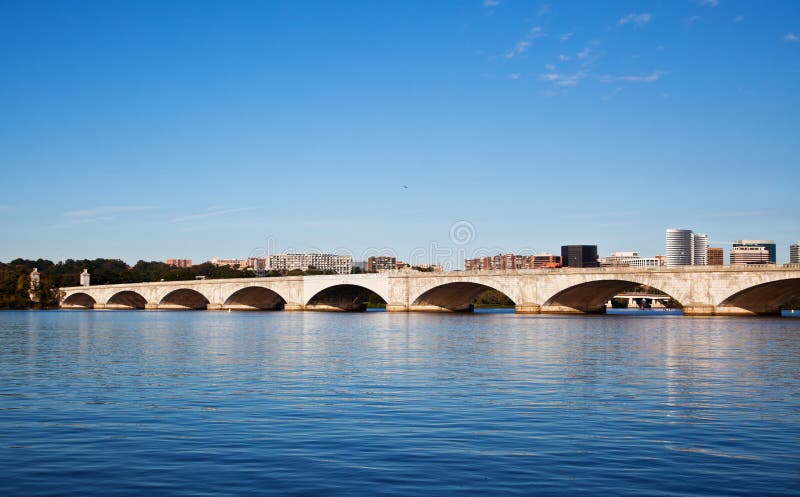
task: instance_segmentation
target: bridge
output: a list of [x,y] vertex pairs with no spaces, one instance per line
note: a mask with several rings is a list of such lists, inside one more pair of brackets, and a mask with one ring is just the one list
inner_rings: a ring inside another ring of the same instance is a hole
[[494,271],[456,271],[440,273],[405,272],[400,271],[371,274],[305,276],[154,282],[145,283],[67,287],[61,289],[61,308],[105,309],[196,309],[219,310],[350,311],[362,309],[370,295],[376,294],[384,301],[388,312],[424,311],[443,312],[469,311],[477,297],[491,289],[501,292],[514,302],[517,313],[584,313],[603,312],[607,301],[616,295],[644,285],[668,295],[683,307],[685,315],[748,315],[775,314],[791,299],[800,296],[800,264],[754,266],[692,266],[676,268],[576,268]]

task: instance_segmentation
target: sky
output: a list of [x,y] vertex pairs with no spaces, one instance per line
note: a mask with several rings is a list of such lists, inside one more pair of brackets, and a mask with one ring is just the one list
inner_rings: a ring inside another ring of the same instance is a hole
[[237,258],[295,251],[350,253],[357,259],[386,253],[411,262],[437,262],[460,268],[465,257],[504,253],[559,253],[561,244],[597,243],[599,252],[638,251],[646,257],[664,253],[666,227],[688,228],[708,234],[712,246],[724,246],[737,239],[775,239],[780,263],[788,260],[788,245],[800,239],[800,2],[718,0],[542,2],[504,0],[361,2],[251,1],[0,2],[0,258],[120,258],[131,264],[139,260]]

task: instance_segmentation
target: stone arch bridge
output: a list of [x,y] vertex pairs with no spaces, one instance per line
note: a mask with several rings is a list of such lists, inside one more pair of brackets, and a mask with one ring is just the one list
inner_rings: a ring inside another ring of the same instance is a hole
[[459,271],[440,273],[389,272],[376,274],[335,275],[178,281],[61,288],[61,305],[65,308],[124,309],[284,310],[291,311],[310,310],[343,311],[360,309],[372,293],[385,300],[389,312],[418,311],[454,312],[470,310],[475,299],[483,292],[494,288],[514,301],[518,313],[571,313],[602,312],[609,298],[639,285],[646,285],[667,294],[683,306],[685,315],[749,315],[777,313],[790,298],[800,296],[800,264],[759,266],[701,266],[674,268],[604,268],[582,269],[573,268],[483,272]]

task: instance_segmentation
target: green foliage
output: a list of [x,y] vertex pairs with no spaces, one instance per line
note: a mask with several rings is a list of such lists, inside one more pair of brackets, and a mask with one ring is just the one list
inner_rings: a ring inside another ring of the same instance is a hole
[[475,305],[486,307],[497,307],[514,306],[514,302],[504,294],[496,290],[490,289],[480,295],[475,301]]

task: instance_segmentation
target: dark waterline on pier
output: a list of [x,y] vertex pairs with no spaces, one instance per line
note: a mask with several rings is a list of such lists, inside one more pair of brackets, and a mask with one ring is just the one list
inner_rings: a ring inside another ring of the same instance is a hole
[[0,494],[5,495],[232,495],[255,494],[306,495],[577,495],[800,495],[800,319],[696,318],[487,314],[340,313],[42,312],[0,312]]

